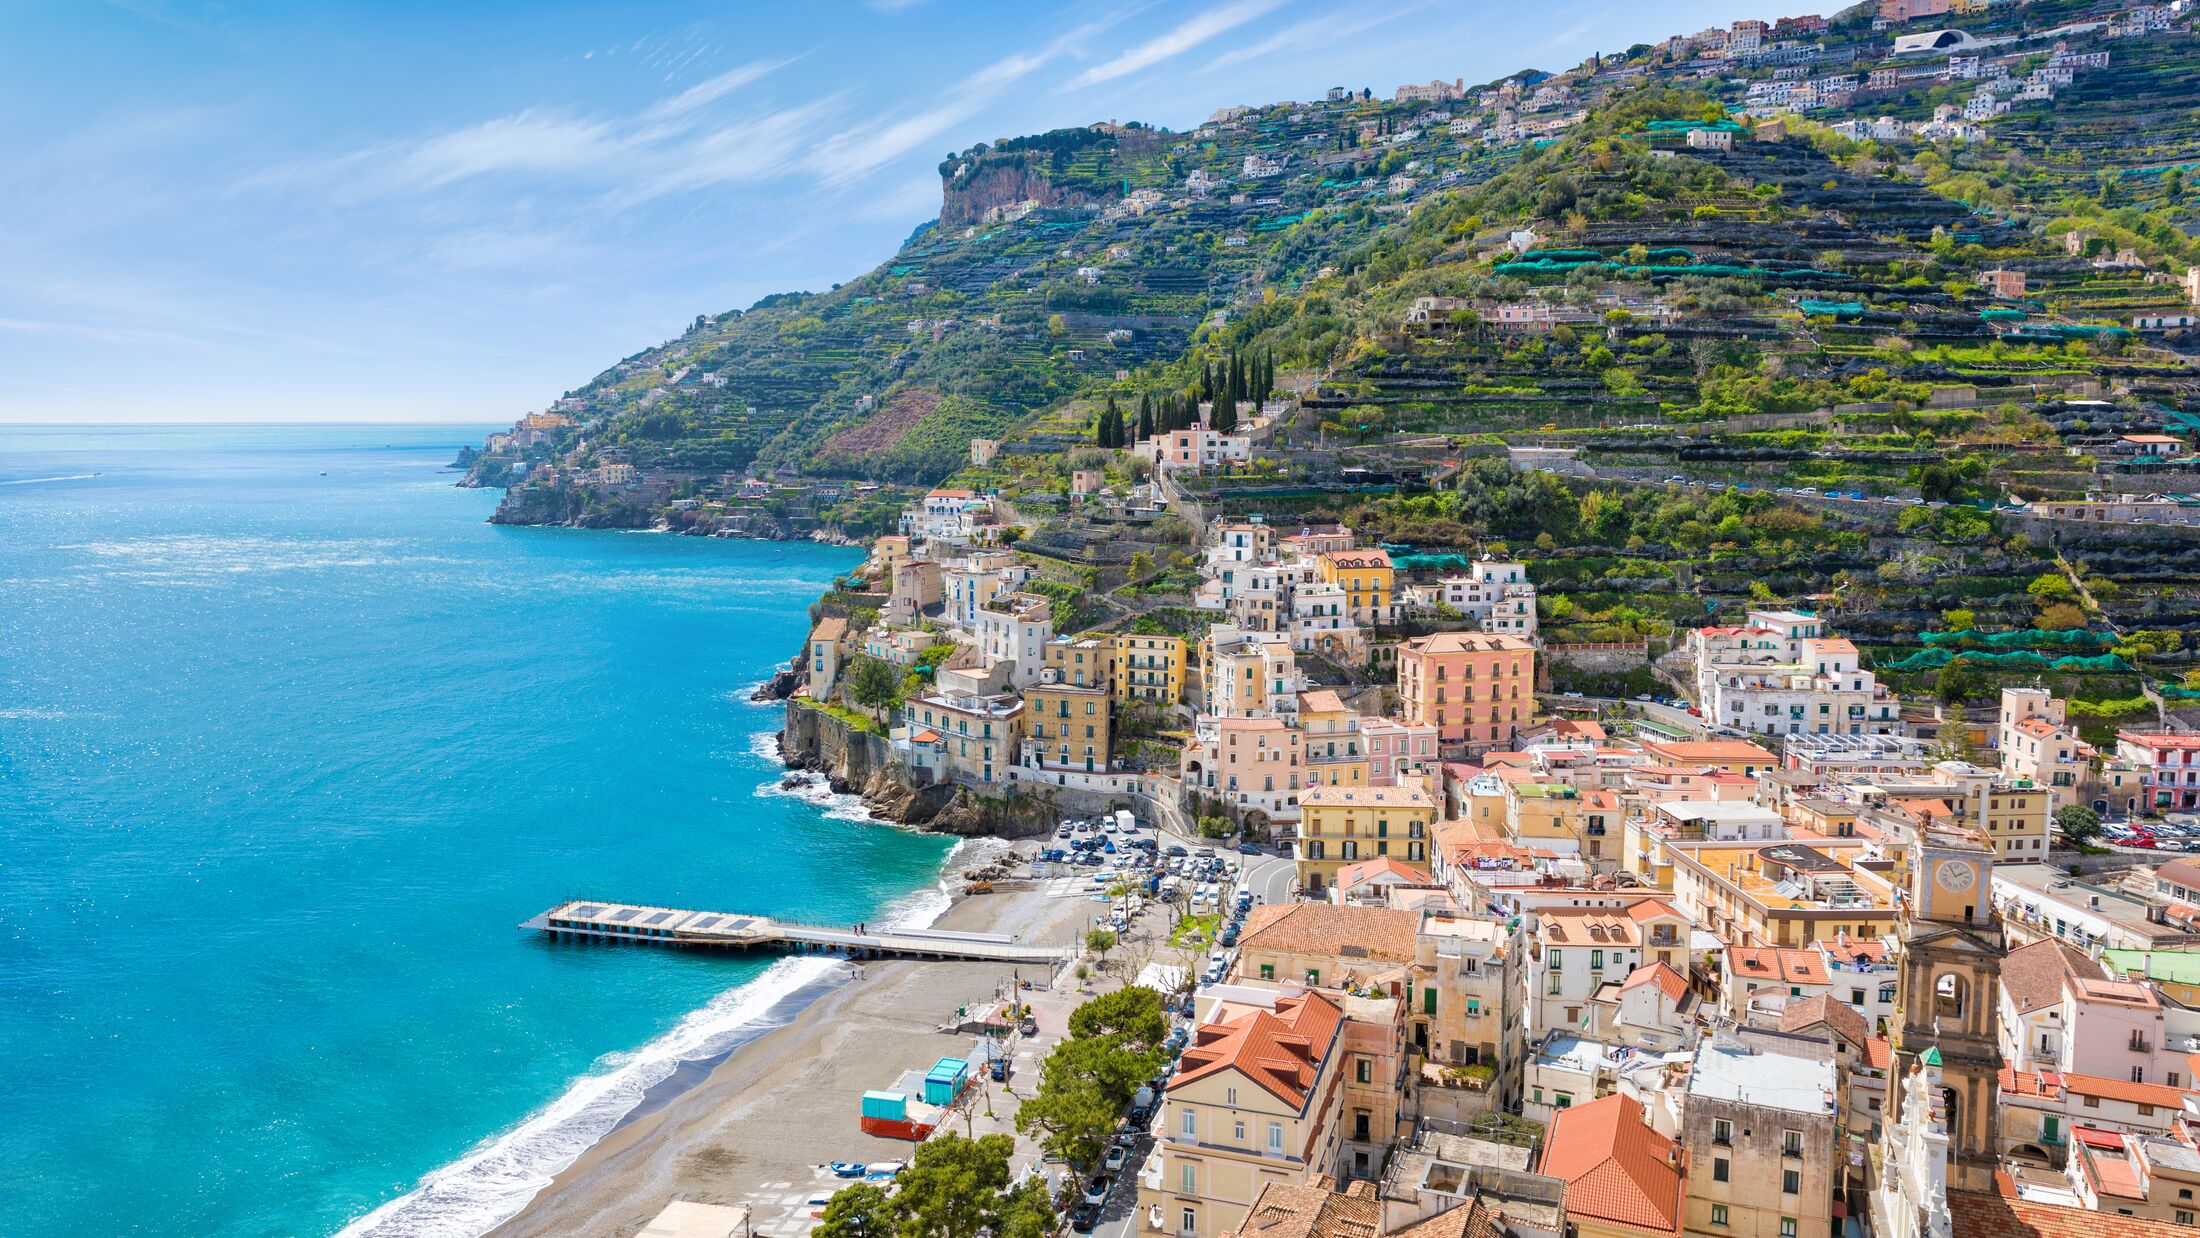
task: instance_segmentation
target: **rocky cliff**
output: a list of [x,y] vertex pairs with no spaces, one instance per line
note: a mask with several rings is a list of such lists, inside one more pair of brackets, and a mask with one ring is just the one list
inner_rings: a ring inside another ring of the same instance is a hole
[[993,159],[945,178],[939,222],[942,229],[959,228],[982,222],[989,211],[1031,201],[1043,208],[1084,205],[1109,199],[1117,195],[1058,185],[1042,163],[1030,158]]
[[782,755],[788,767],[822,773],[836,792],[860,795],[879,817],[930,831],[968,837],[1028,838],[1047,834],[1060,815],[1050,798],[1018,792],[996,797],[977,795],[968,788],[952,783],[917,784],[894,756],[890,740],[876,732],[860,731],[802,699],[788,700],[782,736]]

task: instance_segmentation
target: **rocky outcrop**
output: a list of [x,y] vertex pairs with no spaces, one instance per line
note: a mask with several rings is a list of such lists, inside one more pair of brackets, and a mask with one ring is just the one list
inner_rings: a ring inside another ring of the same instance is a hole
[[984,221],[989,211],[1031,201],[1043,208],[1086,205],[1109,200],[1116,196],[1062,188],[1053,182],[1043,165],[1036,160],[1010,157],[990,159],[978,167],[951,176],[943,183],[943,198],[939,222],[942,228],[959,228]]
[[835,792],[860,795],[878,817],[929,831],[967,837],[1029,838],[1047,834],[1061,815],[1049,797],[1019,791],[998,795],[979,795],[970,788],[952,783],[918,783],[895,758],[890,740],[876,732],[860,730],[803,699],[788,700],[782,736],[782,755],[788,767],[821,773]]

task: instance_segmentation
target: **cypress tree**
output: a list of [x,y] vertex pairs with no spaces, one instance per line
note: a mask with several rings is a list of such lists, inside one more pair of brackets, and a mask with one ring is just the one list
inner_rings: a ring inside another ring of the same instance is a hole
[[1137,437],[1140,441],[1152,438],[1154,430],[1153,411],[1150,393],[1141,393],[1137,424]]

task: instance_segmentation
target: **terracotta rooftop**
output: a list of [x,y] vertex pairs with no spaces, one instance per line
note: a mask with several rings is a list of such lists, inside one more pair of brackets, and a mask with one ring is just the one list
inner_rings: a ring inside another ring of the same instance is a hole
[[1525,639],[1511,635],[1452,632],[1442,632],[1408,640],[1400,652],[1410,654],[1447,654],[1481,652],[1524,652],[1533,650],[1533,645]]
[[1240,955],[1267,952],[1364,959],[1374,962],[1409,963],[1416,956],[1416,937],[1420,918],[1417,913],[1376,907],[1307,903],[1261,904],[1250,911],[1239,945]]
[[1501,1219],[1501,1208],[1492,1208],[1478,1196],[1465,1207],[1456,1208],[1393,1232],[1390,1238],[1503,1238],[1506,1232]]
[[1669,999],[1677,1002],[1688,993],[1688,982],[1681,974],[1668,964],[1661,961],[1636,967],[1619,987],[1623,991],[1644,986],[1655,986],[1664,992]]
[[1863,1016],[1852,1007],[1827,995],[1819,995],[1791,1002],[1781,1010],[1779,1031],[1811,1033],[1821,1027],[1841,1041],[1862,1051],[1872,1036]]
[[1815,950],[1772,947],[1730,947],[1727,952],[1728,963],[1734,975],[1741,978],[1771,980],[1791,985],[1831,983],[1823,957]]
[[2190,1227],[2110,1213],[2038,1203],[2015,1198],[2013,1185],[2002,1194],[1950,1190],[1947,1197],[1955,1232],[1966,1238],[2190,1238]]
[[2067,982],[2085,976],[2100,977],[2099,966],[2085,953],[2055,938],[2043,938],[2008,952],[2001,964],[2001,986],[2018,1013],[2028,1013],[2061,1002]]
[[2181,1089],[2159,1084],[2135,1083],[2128,1080],[2076,1073],[2064,1073],[2058,1077],[2068,1093],[2081,1097],[2088,1096],[2134,1104],[2152,1105],[2172,1109],[2181,1108],[2186,1094]]
[[1325,1177],[1304,1185],[1272,1181],[1265,1184],[1231,1238],[1377,1238],[1381,1231],[1381,1208],[1372,1183],[1364,1180],[1352,1182],[1342,1191],[1333,1190]]
[[1334,885],[1340,889],[1349,889],[1370,880],[1386,876],[1410,885],[1433,885],[1435,880],[1427,871],[1404,863],[1393,857],[1386,856],[1347,865],[1337,871]]
[[1181,1055],[1179,1072],[1166,1085],[1171,1093],[1189,1084],[1231,1069],[1295,1109],[1304,1107],[1343,1015],[1338,1007],[1318,993],[1304,992],[1277,999],[1273,1013],[1262,1008],[1226,1021],[1201,1025]]
[[1587,1104],[1559,1110],[1549,1125],[1538,1172],[1565,1180],[1565,1208],[1570,1217],[1582,1217],[1663,1232],[1678,1232],[1682,1181],[1675,1163],[1675,1144],[1645,1124],[1643,1106],[1630,1096],[1612,1095]]
[[1639,946],[1641,931],[1626,911],[1607,908],[1550,908],[1539,913],[1539,936],[1547,946]]

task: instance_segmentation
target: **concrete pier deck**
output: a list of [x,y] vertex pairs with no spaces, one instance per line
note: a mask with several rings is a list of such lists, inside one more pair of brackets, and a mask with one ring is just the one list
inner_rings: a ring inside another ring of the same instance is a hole
[[522,923],[519,928],[560,937],[581,937],[673,946],[765,949],[842,955],[859,958],[915,958],[1054,966],[1069,960],[1075,952],[1069,947],[1025,944],[1008,935],[913,929],[859,933],[751,915],[593,901],[577,900],[563,903]]

